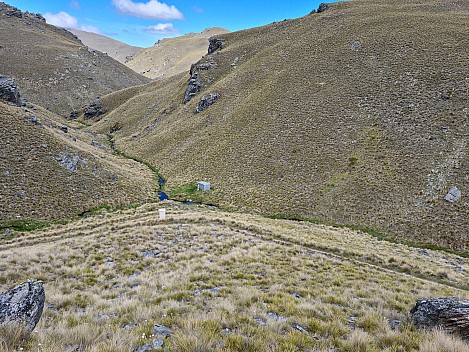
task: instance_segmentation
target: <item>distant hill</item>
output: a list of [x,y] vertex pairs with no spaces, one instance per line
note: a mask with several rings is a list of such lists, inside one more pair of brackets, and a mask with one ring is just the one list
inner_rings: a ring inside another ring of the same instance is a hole
[[0,101],[0,184],[0,223],[11,220],[68,218],[104,205],[125,205],[142,201],[154,201],[156,196],[152,173],[144,166],[136,162],[114,155],[105,136],[83,132],[74,124],[38,106],[29,105],[22,108],[12,106]]
[[61,115],[68,116],[72,110],[76,110],[92,101],[98,96],[131,86],[143,84],[148,81],[145,77],[141,76],[104,54],[87,48],[71,33],[63,29],[47,24],[41,16],[22,12],[15,8],[0,2],[0,73],[14,78],[20,87],[24,97]]
[[[267,26],[218,36],[220,49],[213,43],[213,53],[204,57],[193,69],[191,83],[188,74],[183,74],[142,87],[112,94],[101,99],[110,112],[93,127],[99,131],[107,131],[118,122],[122,128],[115,133],[118,147],[155,165],[167,179],[167,190],[183,190],[191,181],[204,180],[212,182],[211,201],[221,205],[280,217],[305,218],[320,222],[356,227],[384,237],[465,251],[469,250],[469,137],[468,112],[469,2],[453,1],[356,0],[334,3],[326,11],[311,14],[299,19],[279,22]],[[443,199],[453,185],[461,191],[462,198],[452,204]],[[213,105],[197,115],[195,107],[207,107],[209,99]],[[182,103],[187,92],[192,92],[193,98],[186,104]]]
[[67,29],[72,33],[78,37],[82,42],[84,44],[90,48],[106,53],[111,57],[120,62],[124,63],[133,55],[137,52],[143,48],[139,47],[131,46],[127,44],[111,38],[101,35],[89,32],[73,29]]
[[208,39],[212,36],[229,32],[228,30],[216,27],[207,29],[200,33],[191,33],[183,36],[161,40],[153,46],[142,50],[135,54],[132,59],[127,62],[126,65],[137,72],[152,79],[157,78],[168,77],[189,70],[191,65],[199,60],[202,56],[206,54],[208,45]]

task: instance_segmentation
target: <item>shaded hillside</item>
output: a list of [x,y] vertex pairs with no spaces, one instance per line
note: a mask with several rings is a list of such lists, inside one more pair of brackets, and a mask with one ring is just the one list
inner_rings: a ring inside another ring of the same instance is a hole
[[77,129],[75,125],[68,123],[68,128],[60,117],[39,107],[31,106],[19,108],[0,102],[0,198],[0,222],[8,220],[40,219],[55,219],[73,216],[103,205],[125,205],[142,201],[155,200],[155,185],[152,174],[144,165],[113,155],[106,137],[96,134],[86,133]]
[[[201,85],[201,91],[187,104],[182,104],[189,80],[189,75],[180,76],[136,90],[124,92],[125,100],[114,94],[102,100],[113,109],[95,128],[105,130],[118,121],[123,127],[116,135],[119,147],[156,165],[168,180],[167,187],[173,189],[202,178],[213,183],[211,198],[222,204],[267,214],[311,218],[323,222],[368,228],[399,240],[438,245],[464,251],[468,251],[469,205],[468,108],[469,6],[469,2],[423,1],[416,2],[398,1],[358,0],[335,4],[327,11],[254,29],[223,35],[224,48],[198,62],[198,74],[193,86]],[[221,94],[217,102],[202,113],[195,114],[196,107],[202,97],[214,92]],[[453,185],[462,191],[462,198],[453,204],[443,199]]]
[[[409,311],[419,297],[455,296],[469,299],[467,276],[469,260],[450,254],[443,256],[437,251],[427,251],[377,240],[371,236],[345,229],[337,229],[300,222],[268,219],[253,215],[224,212],[170,202],[164,202],[89,218],[31,233],[11,233],[10,238],[0,237],[0,293],[31,277],[43,280],[46,293],[44,313],[29,340],[21,344],[23,351],[37,351],[38,344],[46,352],[68,351],[81,346],[88,352],[108,351],[128,352],[156,342],[162,351],[217,351],[221,352],[258,351],[347,351],[467,352],[468,345],[439,331],[417,331],[410,322]],[[158,221],[158,210],[166,207],[168,216],[165,221]],[[19,351],[7,345],[1,352]],[[0,333],[0,348],[5,337]],[[147,346],[139,351],[153,350]]]
[[61,115],[68,116],[72,110],[76,110],[90,102],[98,96],[131,86],[146,83],[147,79],[137,74],[108,56],[96,51],[90,50],[79,41],[74,35],[63,29],[46,24],[41,18],[24,13],[4,3],[0,3],[0,73],[14,78],[20,87],[24,97]]
[[142,50],[135,54],[132,59],[125,64],[135,71],[149,78],[158,78],[169,77],[173,75],[188,71],[191,65],[199,60],[207,52],[208,40],[211,36],[230,32],[228,30],[215,27],[207,29],[200,33],[191,33],[180,37],[165,39],[157,42],[154,46]]
[[124,63],[136,53],[143,48],[139,47],[131,46],[127,44],[111,38],[101,35],[89,32],[73,29],[67,29],[72,33],[78,37],[82,42],[84,44],[90,48],[97,50],[104,53],[107,53],[108,55],[121,63]]

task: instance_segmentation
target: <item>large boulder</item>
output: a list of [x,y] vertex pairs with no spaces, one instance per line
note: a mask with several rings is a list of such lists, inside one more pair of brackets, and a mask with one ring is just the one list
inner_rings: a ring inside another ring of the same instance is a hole
[[42,283],[38,281],[28,281],[19,285],[0,295],[0,326],[4,325],[21,326],[26,333],[32,333],[42,314],[45,300],[45,293]]
[[0,100],[6,101],[15,105],[19,106],[21,105],[20,94],[17,86],[14,80],[11,78],[0,74]]
[[440,328],[449,333],[457,335],[463,339],[469,341],[469,300],[465,300],[457,298],[424,298],[422,299],[418,299],[416,306],[411,311],[412,322],[420,329],[427,329]]

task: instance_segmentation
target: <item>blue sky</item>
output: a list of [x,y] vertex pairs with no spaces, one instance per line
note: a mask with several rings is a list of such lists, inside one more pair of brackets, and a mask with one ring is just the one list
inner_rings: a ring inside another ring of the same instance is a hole
[[7,3],[17,7],[21,10],[44,14],[49,23],[65,27],[70,27],[100,33],[132,45],[147,47],[151,46],[159,39],[185,34],[191,32],[198,32],[210,27],[221,27],[234,31],[263,25],[288,18],[295,18],[303,16],[316,9],[321,1],[305,0],[286,1],[274,0],[267,1],[245,0],[230,1],[226,0],[2,0]]

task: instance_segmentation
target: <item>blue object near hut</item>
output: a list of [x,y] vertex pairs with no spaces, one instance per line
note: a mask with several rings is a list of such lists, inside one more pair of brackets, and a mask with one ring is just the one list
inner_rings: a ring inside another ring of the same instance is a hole
[[203,181],[199,181],[197,184],[197,190],[205,191],[209,191],[210,189],[210,183],[208,182]]

